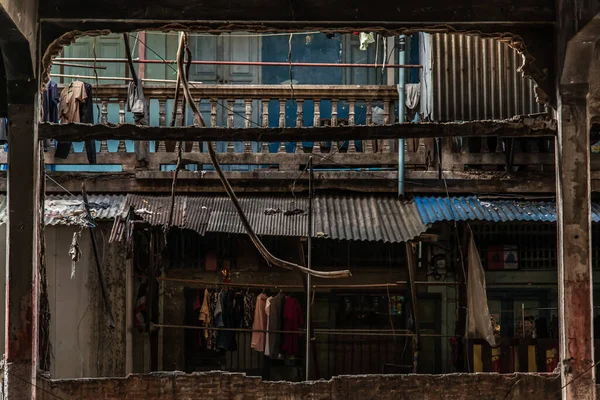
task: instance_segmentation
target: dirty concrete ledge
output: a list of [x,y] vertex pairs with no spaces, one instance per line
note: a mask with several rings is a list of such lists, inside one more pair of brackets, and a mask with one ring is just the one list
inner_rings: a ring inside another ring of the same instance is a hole
[[282,381],[276,382],[263,381],[260,377],[249,377],[242,373],[213,372],[187,374],[180,372],[169,372],[145,374],[133,374],[123,378],[71,379],[56,380],[41,378],[38,383],[38,400],[65,399],[141,399],[145,400],[164,399],[209,399],[213,400],[230,399],[248,400],[253,399],[323,400],[327,399],[340,400],[392,399],[431,400],[553,400],[560,399],[560,377],[556,374],[520,373],[502,375],[489,373],[430,375],[372,375],[340,376],[327,380],[295,383]]

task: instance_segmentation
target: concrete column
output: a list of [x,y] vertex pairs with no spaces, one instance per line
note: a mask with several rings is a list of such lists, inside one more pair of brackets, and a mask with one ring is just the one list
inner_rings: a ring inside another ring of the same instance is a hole
[[39,165],[35,99],[36,95],[31,95],[28,104],[9,104],[9,122],[8,217],[6,257],[7,272],[6,299],[6,333],[5,337],[6,359],[4,389],[7,399],[26,399],[35,398],[35,390],[37,366],[37,282],[38,246],[36,225],[38,219],[37,208]]
[[594,359],[593,320],[590,212],[591,200],[590,165],[590,143],[587,95],[589,86],[583,83],[576,85],[561,85],[561,99],[559,103],[559,134],[556,147],[557,167],[557,207],[558,241],[559,307],[561,373],[564,399],[591,400],[595,399],[595,378]]

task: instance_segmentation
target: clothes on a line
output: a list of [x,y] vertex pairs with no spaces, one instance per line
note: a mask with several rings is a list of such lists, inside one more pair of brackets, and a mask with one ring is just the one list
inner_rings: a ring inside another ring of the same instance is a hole
[[[205,288],[204,293],[198,292],[194,306],[194,310],[198,313],[198,323],[207,328],[201,331],[199,339],[201,346],[208,350],[221,351],[234,351],[238,349],[235,337],[235,331],[228,331],[227,328],[241,328],[252,329],[251,348],[274,359],[298,356],[298,342],[301,335],[299,331],[305,322],[298,300],[281,292],[270,297],[263,293],[256,295],[248,290],[244,292],[240,290],[226,289],[212,292]],[[222,330],[208,329],[210,328],[226,328]],[[290,333],[298,330],[298,334]]]
[[[93,92],[92,85],[78,80],[73,81],[58,94],[58,85],[50,79],[43,94],[44,121],[55,123],[94,123],[93,108]],[[66,159],[70,152],[71,146],[71,142],[58,141],[55,154],[56,158]],[[96,149],[94,140],[88,140],[84,143],[89,164],[96,164]],[[44,144],[46,151],[48,148],[48,142]]]

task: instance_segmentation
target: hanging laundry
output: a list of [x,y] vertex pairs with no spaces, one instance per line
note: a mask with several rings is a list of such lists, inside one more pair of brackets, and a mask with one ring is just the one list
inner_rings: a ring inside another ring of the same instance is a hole
[[200,310],[202,306],[200,295],[200,291],[198,291],[196,295],[196,297],[193,308],[194,312],[196,312],[200,313]]
[[215,327],[220,328],[224,326],[222,312],[222,307],[221,296],[223,295],[224,291],[222,290],[216,294],[216,298],[214,300],[214,309],[213,314],[215,323],[214,324]]
[[146,281],[139,286],[138,293],[136,302],[135,313],[135,321],[136,327],[139,332],[144,332],[146,328],[146,290],[147,288]]
[[[200,308],[199,315],[199,321],[203,322],[204,328],[208,328],[212,320],[210,310],[210,292],[205,288],[202,304]],[[204,334],[205,338],[208,338],[209,334],[209,330],[205,329]]]
[[46,86],[46,89],[43,94],[43,102],[44,122],[58,123],[59,121],[58,111],[60,99],[58,92],[58,86],[54,81],[50,80]]
[[[216,319],[214,318],[218,302],[218,293],[210,293],[209,302],[209,307],[210,323],[207,325],[210,327],[216,327]],[[218,332],[214,330],[208,330],[208,336],[206,340],[206,348],[209,350],[216,350],[216,344],[217,336]]]
[[73,82],[68,86],[63,89],[60,95],[59,116],[61,123],[80,123],[80,105],[86,101],[87,95],[83,81],[78,81],[78,80]]
[[266,301],[265,312],[267,318],[266,325],[265,342],[264,353],[267,357],[271,355],[270,348],[271,348],[270,343],[273,337],[271,333],[270,331],[269,333],[269,323],[271,312],[271,302],[273,298],[272,296],[268,297]]
[[269,355],[265,349],[265,353],[272,358],[280,358],[282,337],[281,333],[272,331],[282,331],[282,316],[284,301],[284,296],[280,292],[279,294],[271,298],[268,314],[269,315],[268,324],[267,342],[269,353]]
[[5,118],[0,118],[0,145],[3,145],[8,143],[8,120]]
[[[135,324],[139,332],[147,331],[147,328],[151,321],[158,321],[158,315],[158,282],[154,279],[154,287],[149,289],[148,280],[146,280],[139,286],[135,309]],[[153,289],[152,304],[152,312],[151,319],[149,319],[148,310],[147,295],[149,290]]]
[[359,36],[360,46],[359,45],[360,50],[365,51],[368,49],[369,44],[375,42],[374,34],[371,32],[369,33],[361,32]]
[[[86,98],[84,102],[80,107],[80,122],[85,123],[94,124],[93,107],[93,100],[92,85],[84,82],[84,86],[86,94]],[[95,140],[86,140],[85,143],[86,152],[89,164],[96,164],[96,147]]]
[[[60,99],[58,91],[58,86],[54,81],[50,80],[47,85],[43,93],[43,118],[44,122],[59,123],[58,110]],[[44,150],[48,151],[50,144],[50,140],[47,138],[44,142]]]
[[137,124],[147,124],[147,121],[144,121],[147,112],[146,108],[145,99],[143,92],[143,87],[142,80],[140,79],[136,82],[131,81],[128,86],[127,101],[127,105],[128,111],[133,113],[135,122]]
[[[283,331],[297,331],[304,325],[304,321],[300,305],[297,299],[290,296],[286,296],[285,299],[283,315]],[[297,356],[298,352],[298,346],[299,334],[285,333],[283,336],[282,353],[292,356]]]
[[419,83],[414,84],[406,84],[405,87],[406,100],[405,101],[406,107],[412,110],[415,109],[419,105],[421,93],[421,87]]
[[253,331],[251,341],[251,348],[257,351],[261,352],[265,352],[265,332],[264,332],[267,328],[267,322],[266,305],[268,297],[266,294],[262,293],[257,297],[256,302],[255,308],[254,319],[252,326]]
[[[128,91],[127,107],[128,111],[133,113],[134,117],[135,123],[139,125],[148,125],[148,107],[147,107],[143,91],[143,84],[141,78],[136,81],[129,84]],[[148,141],[134,141],[134,152],[139,166],[145,165],[147,161],[148,145]]]
[[240,292],[236,292],[233,298],[233,323],[235,328],[243,328],[245,310],[244,305],[244,295]]
[[253,323],[253,317],[255,312],[255,308],[257,299],[256,295],[249,291],[244,294],[244,315],[243,328],[251,328]]
[[[234,296],[233,291],[227,290],[221,292],[220,296],[222,325],[225,328],[235,328],[234,315],[234,311],[233,307],[234,303]],[[217,341],[217,348],[227,351],[236,351],[237,347],[235,337],[235,332],[230,330],[223,330],[218,332]]]
[[80,260],[82,253],[80,249],[79,243],[79,239],[81,236],[81,232],[73,232],[72,242],[69,250],[69,254],[71,258],[72,262],[71,275],[71,279],[73,279],[75,275],[75,269],[76,263]]
[[[201,291],[197,291],[196,296],[193,307],[194,313],[198,313],[198,324],[202,326],[202,322],[200,320],[200,311],[202,307],[201,295]],[[205,332],[196,330],[193,332],[196,337],[197,342],[201,345],[205,345]]]
[[[62,90],[60,94],[60,101],[58,109],[58,117],[61,123],[80,123],[80,104],[86,101],[87,95],[83,81],[76,80]],[[71,146],[71,142],[58,142],[55,154],[56,158],[66,159],[70,152]]]

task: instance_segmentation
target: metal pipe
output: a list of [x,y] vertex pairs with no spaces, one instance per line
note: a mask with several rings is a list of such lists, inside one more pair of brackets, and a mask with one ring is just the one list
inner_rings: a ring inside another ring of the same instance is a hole
[[94,66],[81,64],[64,62],[54,62],[53,65],[62,66],[74,67],[91,69],[100,70],[105,70],[108,68],[105,66]]
[[[309,273],[307,276],[306,303],[306,349],[305,372],[305,378],[308,382],[310,378],[311,344],[311,296],[312,287],[311,276]],[[308,249],[307,264],[307,268],[310,270],[312,266],[312,248],[313,226],[313,214],[312,210],[313,204],[313,159],[311,155],[308,160],[309,180],[309,191],[308,214],[308,221],[307,244]]]
[[[405,150],[405,139],[398,139],[398,196],[403,198],[404,194]],[[399,69],[399,82],[397,86],[398,92],[398,123],[404,123],[405,115],[405,90],[406,74],[404,69]],[[408,38],[404,35],[400,35],[398,48],[399,58],[399,63],[403,63],[406,61],[407,43]]]
[[[194,60],[191,64],[198,65],[229,65],[262,66],[285,67],[316,67],[339,67],[362,68],[372,68],[374,64],[360,63],[319,63],[297,62],[287,63],[289,62],[243,61],[227,61],[205,60]],[[176,60],[162,60],[140,59],[133,59],[133,63],[154,64],[175,64]],[[395,64],[388,64],[386,68],[411,69],[420,69],[423,65]],[[93,61],[93,58],[67,58],[59,57],[54,59],[55,61],[80,62],[84,62]],[[109,63],[125,63],[129,60],[118,58],[99,58],[96,62]]]

